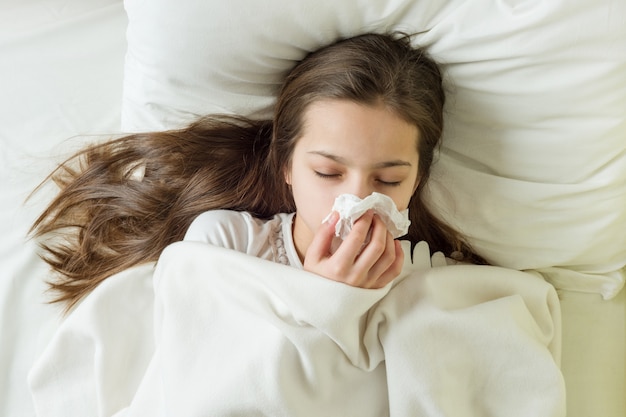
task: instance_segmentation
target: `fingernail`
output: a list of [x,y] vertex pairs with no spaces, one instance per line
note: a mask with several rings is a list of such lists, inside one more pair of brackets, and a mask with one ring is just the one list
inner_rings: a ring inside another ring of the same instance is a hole
[[327,223],[334,223],[338,220],[339,216],[339,213],[336,211],[332,211],[322,220],[322,224]]

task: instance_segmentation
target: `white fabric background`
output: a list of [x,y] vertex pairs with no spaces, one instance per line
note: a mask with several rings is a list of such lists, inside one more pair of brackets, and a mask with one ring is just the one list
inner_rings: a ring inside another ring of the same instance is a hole
[[45,193],[24,204],[26,198],[34,187],[42,181],[60,158],[89,138],[75,135],[119,132],[124,55],[126,50],[125,31],[127,20],[121,0],[3,0],[0,4],[0,181],[2,189],[0,201],[0,415],[4,417],[29,417],[35,415],[25,377],[35,359],[46,345],[58,322],[58,309],[44,304],[46,298],[44,280],[49,277],[46,268],[36,254],[37,245],[25,238],[28,228],[45,204]]

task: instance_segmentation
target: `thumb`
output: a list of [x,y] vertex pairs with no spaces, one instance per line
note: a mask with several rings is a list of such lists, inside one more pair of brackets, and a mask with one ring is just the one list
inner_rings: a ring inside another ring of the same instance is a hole
[[338,212],[333,211],[323,222],[315,234],[308,249],[305,257],[307,258],[311,257],[311,260],[320,260],[327,257],[331,254],[331,247],[335,233],[335,227],[340,218]]

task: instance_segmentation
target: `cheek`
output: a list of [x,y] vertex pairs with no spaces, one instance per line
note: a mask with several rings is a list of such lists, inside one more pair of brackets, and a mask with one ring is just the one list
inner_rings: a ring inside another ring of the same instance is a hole
[[319,220],[320,222],[331,211],[335,198],[332,194],[325,190],[313,187],[301,187],[294,191],[294,197],[296,200],[297,212],[307,213],[308,217],[313,221]]
[[402,187],[402,190],[397,190],[399,192],[392,197],[397,207],[400,211],[407,209],[410,201],[414,193],[417,188],[417,182],[415,185],[411,184],[407,185],[406,187]]
[[307,177],[306,174],[298,170],[294,170],[290,174],[285,176],[290,180],[292,193],[296,206],[296,210],[303,219],[310,227],[318,225],[327,215],[330,211],[334,202],[334,197],[327,187],[322,187],[313,179]]
[[402,211],[408,208],[408,205],[410,198],[408,199],[404,198],[398,199],[400,198],[395,198],[394,201],[399,211]]

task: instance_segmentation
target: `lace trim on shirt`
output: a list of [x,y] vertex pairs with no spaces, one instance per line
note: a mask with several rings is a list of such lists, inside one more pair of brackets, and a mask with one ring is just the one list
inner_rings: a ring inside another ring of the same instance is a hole
[[275,262],[286,265],[290,265],[289,259],[286,251],[282,229],[282,223],[280,223],[274,227],[272,238],[272,248]]

